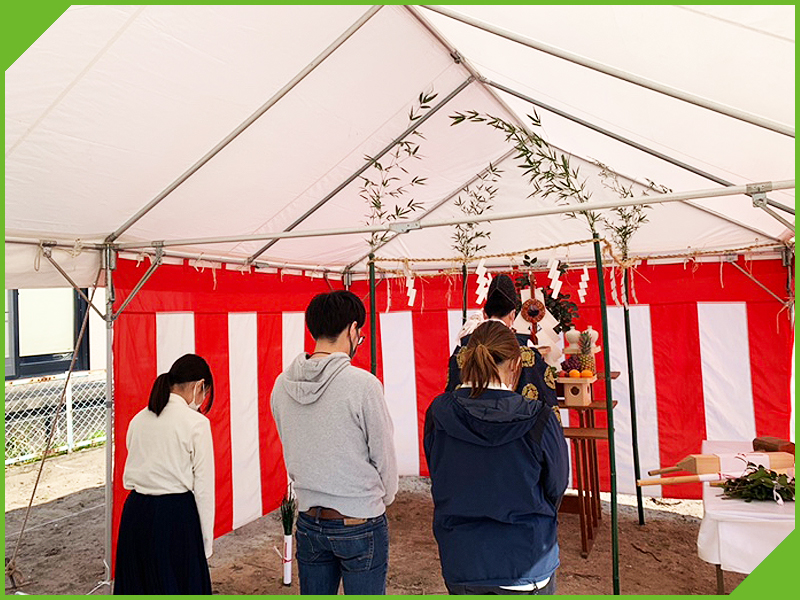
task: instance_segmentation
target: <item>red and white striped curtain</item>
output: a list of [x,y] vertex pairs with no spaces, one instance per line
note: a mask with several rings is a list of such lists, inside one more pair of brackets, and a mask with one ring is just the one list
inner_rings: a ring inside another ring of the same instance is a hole
[[[114,498],[115,532],[125,495],[120,482],[126,454],[124,440],[129,420],[146,405],[152,381],[185,352],[194,352],[207,358],[215,377],[216,397],[210,417],[215,444],[217,509],[215,535],[219,536],[278,507],[287,480],[279,441],[268,404],[274,379],[297,354],[314,346],[304,326],[304,308],[314,295],[342,284],[298,276],[217,270],[200,272],[187,265],[162,265],[115,323],[114,346],[115,415],[115,467]],[[641,266],[634,276],[638,303],[630,308],[641,470],[674,464],[689,453],[699,453],[702,439],[750,440],[757,435],[790,436],[793,327],[783,306],[731,265],[702,264]],[[461,276],[416,278],[417,298],[413,309],[407,306],[404,279],[383,280],[377,285],[377,366],[393,421],[400,474],[427,474],[421,439],[425,410],[445,386],[447,361],[461,323]],[[619,491],[633,493],[634,485],[627,369],[622,307],[611,304],[609,311],[610,368],[622,373],[612,384]],[[777,260],[742,263],[758,280],[780,296],[786,296],[786,271]],[[148,265],[120,259],[114,278],[118,304],[127,296]],[[594,270],[577,328],[602,328]],[[663,493],[672,497],[699,498],[699,484],[664,487]],[[369,369],[369,325],[364,328],[366,339],[353,362]],[[607,445],[600,443],[601,486],[608,490]],[[562,290],[576,298],[579,273],[566,273]],[[368,283],[357,280],[351,289],[368,303]],[[595,389],[596,399],[605,399],[602,382]],[[470,277],[469,300],[474,301],[475,281]],[[605,414],[599,413],[598,426],[605,426]],[[565,425],[570,421],[568,410],[561,413]],[[661,495],[659,487],[650,487],[648,493]]]

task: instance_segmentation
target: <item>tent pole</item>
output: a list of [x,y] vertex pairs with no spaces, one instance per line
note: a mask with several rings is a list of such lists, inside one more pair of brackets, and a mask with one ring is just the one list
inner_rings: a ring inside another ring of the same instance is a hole
[[[629,306],[630,269],[624,269],[624,293],[625,297],[624,308],[624,319],[628,375],[631,427],[632,449],[635,480],[641,479],[638,437],[638,429],[636,407],[635,387],[631,333]],[[639,524],[644,526],[645,522],[643,503],[642,490],[640,486],[636,486],[637,505]]]
[[[499,83],[489,80],[484,80],[483,83],[543,109],[624,144],[706,179],[727,187],[735,186],[732,182],[728,181],[646,146],[552,106],[534,99],[527,95]],[[768,198],[766,202],[780,209],[794,214],[794,210]],[[730,219],[713,211],[705,211],[745,228],[753,230],[747,226]],[[686,204],[702,210],[707,210],[703,207],[686,201]],[[766,235],[761,232],[753,231],[761,235]]]
[[375,275],[374,254],[370,253],[369,258],[369,279],[370,311],[370,370],[373,375],[377,375],[377,342],[376,311],[376,286]]
[[795,216],[795,209],[784,205],[776,201],[767,198],[765,202],[771,206]]
[[[10,236],[5,236],[5,244],[13,243],[12,244],[43,246],[55,248],[61,248],[69,250],[75,250],[75,244],[73,243],[60,242],[55,240],[32,239]],[[85,251],[89,249],[102,251],[105,247],[104,244],[98,243],[82,243],[82,247]]]
[[[377,160],[387,153],[406,137],[415,131],[425,122],[474,81],[474,77],[470,76],[438,103],[423,115],[373,157],[369,158],[363,165],[323,198],[282,231],[290,232],[368,169]],[[280,238],[274,237],[269,242],[248,258],[248,262],[252,262],[277,242]]]
[[462,14],[441,6],[421,5],[422,7],[481,30],[504,38],[511,41],[630,83],[718,113],[790,137],[795,138],[795,132],[793,127],[719,103],[625,71],[532,39]]
[[795,225],[786,219],[766,205],[766,199],[764,204],[759,204],[759,207],[764,211],[782,224],[788,229],[794,231]]
[[608,201],[592,202],[578,204],[550,206],[512,213],[503,213],[424,222],[419,220],[394,222],[386,225],[344,228],[327,230],[293,231],[212,238],[197,238],[148,242],[119,243],[114,246],[120,250],[187,245],[226,243],[295,238],[317,237],[378,232],[390,232],[405,233],[411,230],[438,227],[447,227],[458,224],[508,220],[548,215],[590,211],[643,204],[662,204],[672,202],[682,202],[690,199],[723,197],[743,194],[749,195],[772,190],[791,189],[795,188],[795,179],[769,182],[761,182],[731,187],[708,189],[686,192],[665,194],[657,197],[645,196]]
[[467,306],[468,284],[468,278],[467,265],[465,262],[462,266],[462,325],[466,324],[467,316]]
[[104,547],[105,581],[110,583],[112,579],[112,527],[113,505],[113,404],[113,351],[112,353],[114,319],[113,314],[113,306],[115,299],[113,283],[113,271],[116,266],[116,259],[114,251],[109,244],[103,251],[103,256],[105,272],[106,294],[106,401],[105,406],[106,410],[105,431],[106,438],[105,451],[106,464],[105,483],[105,526]]
[[371,6],[362,16],[290,81],[235,129],[158,195],[106,238],[107,243],[113,242],[123,233],[138,221],[215,156],[280,100],[335,51],[381,9],[382,5]]
[[611,489],[611,523],[612,545],[612,572],[613,594],[620,595],[619,562],[618,517],[616,467],[615,454],[612,393],[610,373],[610,364],[607,311],[604,276],[600,244],[597,232],[593,231],[592,236],[595,240],[594,249],[600,301],[602,328],[602,343],[603,347],[607,421],[609,452],[609,465]]
[[404,7],[431,35],[435,39],[444,47],[456,64],[461,64],[469,74],[473,76],[485,91],[505,110],[507,114],[520,128],[529,133],[526,125],[498,94],[485,83],[485,79],[459,51],[443,37],[437,29],[433,27],[429,21],[423,17],[421,13],[416,7],[407,5]]
[[105,316],[93,303],[86,295],[83,291],[52,257],[52,247],[43,244],[43,255],[53,266],[70,284],[73,288],[87,304],[90,307],[104,320]]

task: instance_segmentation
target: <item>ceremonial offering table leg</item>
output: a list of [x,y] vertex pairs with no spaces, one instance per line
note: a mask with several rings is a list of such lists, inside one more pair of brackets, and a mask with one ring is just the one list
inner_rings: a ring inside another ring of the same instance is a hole
[[[591,470],[592,465],[591,460],[591,452],[592,440],[585,439],[575,440],[580,447],[581,461],[581,466],[578,470],[578,475],[582,481],[582,500],[580,510],[582,520],[585,521],[585,536],[582,536],[582,549],[581,556],[587,558],[593,544],[594,538],[594,528],[596,524],[594,517],[592,487],[593,489],[593,478]],[[579,411],[579,423],[581,428],[587,428],[587,422],[586,413],[591,411]]]
[[[597,439],[588,440],[590,449],[589,462],[592,485],[592,501],[593,509],[592,513],[594,526],[597,526],[601,518],[601,512],[599,474],[599,470],[597,446]],[[595,429],[595,417],[593,409],[585,412],[587,423],[586,427]]]
[[591,411],[578,411],[578,420],[579,428],[568,428],[564,435],[572,440],[572,445],[575,462],[574,483],[578,496],[567,496],[561,506],[561,512],[579,515],[581,536],[581,557],[587,558],[591,550],[595,536],[595,528],[597,524],[594,505],[596,493],[593,493],[594,479],[592,472],[592,446],[597,442],[585,436],[587,422],[586,413]]
[[[565,496],[559,512],[579,515],[581,528],[581,556],[587,558],[591,550],[597,528],[601,519],[600,486],[599,479],[597,441],[608,439],[608,430],[596,428],[594,411],[607,409],[605,403],[593,402],[589,405],[577,407],[567,405],[561,400],[559,407],[573,409],[570,418],[572,423],[573,415],[577,415],[577,427],[567,427],[563,429],[565,437],[571,441],[575,460],[575,470],[572,476],[578,496]],[[615,401],[612,406],[617,406]]]

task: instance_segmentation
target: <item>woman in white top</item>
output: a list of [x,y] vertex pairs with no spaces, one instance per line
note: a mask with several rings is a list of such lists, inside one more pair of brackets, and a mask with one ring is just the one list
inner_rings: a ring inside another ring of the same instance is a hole
[[214,387],[212,374],[206,360],[194,354],[187,354],[178,359],[167,373],[159,375],[151,390],[148,407],[139,412],[130,422],[126,438],[128,454],[123,477],[123,487],[132,491],[125,502],[119,529],[115,570],[114,594],[212,594],[207,558],[212,554],[214,515],[214,457],[210,421],[200,412],[207,413],[213,404]]

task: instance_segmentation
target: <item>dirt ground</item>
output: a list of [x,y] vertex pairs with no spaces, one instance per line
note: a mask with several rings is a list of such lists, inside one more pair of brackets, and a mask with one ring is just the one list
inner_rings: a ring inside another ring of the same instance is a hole
[[[20,589],[29,594],[88,594],[103,578],[104,450],[100,448],[48,459],[16,564],[27,582]],[[619,521],[620,579],[623,594],[716,594],[715,568],[697,558],[696,542],[702,511],[701,501],[646,501],[646,526],[638,526],[634,497],[620,496]],[[388,510],[390,533],[390,563],[387,590],[389,594],[446,594],[439,567],[437,546],[431,532],[432,504],[426,478],[403,478],[397,500]],[[209,566],[215,594],[299,594],[296,569],[292,586],[283,586],[281,561],[274,548],[282,548],[282,533],[278,514],[272,513],[217,540]],[[603,501],[603,520],[589,559],[580,558],[579,516],[561,514],[559,525],[561,564],[558,574],[558,594],[612,594],[611,540],[608,495]],[[5,468],[5,553],[11,557],[39,465],[35,464]],[[741,574],[725,573],[726,592],[730,592],[745,578]],[[108,586],[100,586],[93,593],[108,594]],[[6,593],[13,593],[6,577]]]

